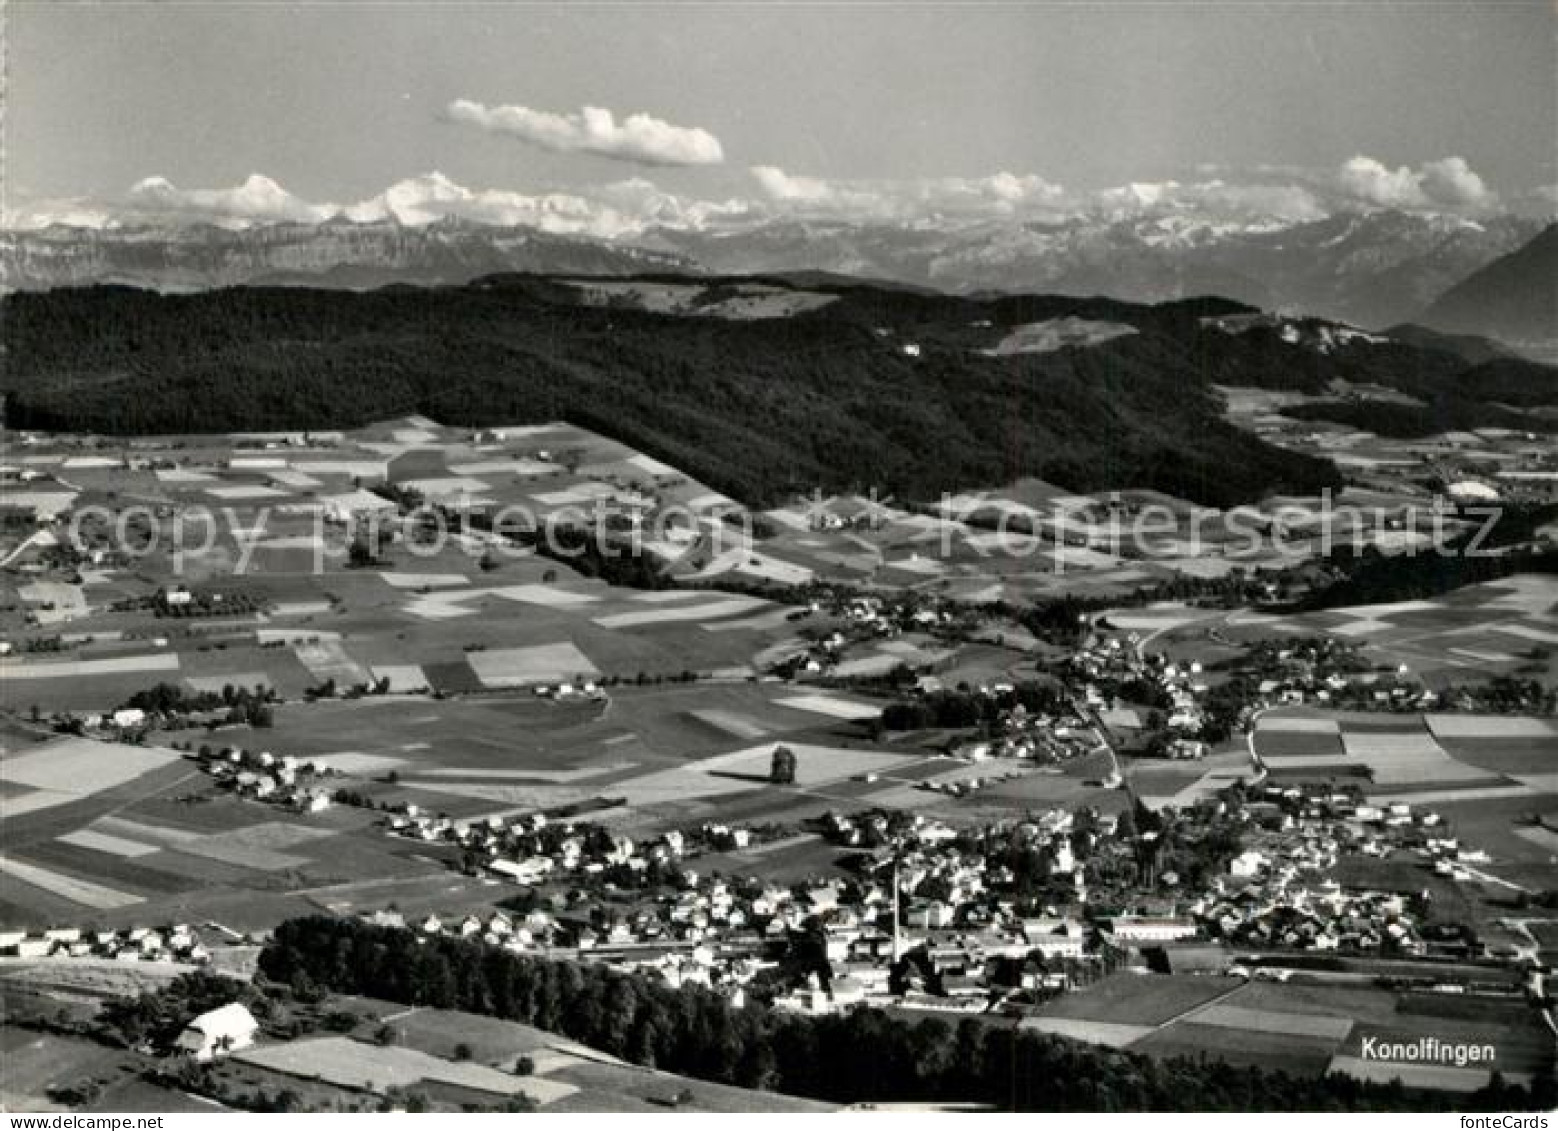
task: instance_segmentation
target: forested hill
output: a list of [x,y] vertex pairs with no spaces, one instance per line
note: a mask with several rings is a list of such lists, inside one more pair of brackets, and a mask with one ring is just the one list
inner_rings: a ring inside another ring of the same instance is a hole
[[[810,306],[783,317],[705,317],[752,290],[750,280],[704,281],[693,310],[656,314],[631,297],[585,303],[580,289],[561,280],[509,275],[449,288],[394,287],[367,293],[281,288],[239,288],[176,296],[110,286],[8,295],[0,305],[4,389],[11,426],[118,433],[163,433],[351,426],[417,411],[450,424],[491,424],[566,419],[620,438],[750,503],[768,503],[793,490],[883,487],[911,500],[1034,474],[1076,490],[1147,486],[1218,505],[1274,493],[1311,491],[1339,481],[1333,465],[1273,448],[1221,421],[1213,382],[1319,390],[1337,377],[1429,392],[1453,383],[1468,363],[1450,352],[1347,336],[1318,349],[1277,321],[1221,299],[1188,300],[1148,307],[1097,299],[1006,297],[989,301],[813,283]],[[1049,342],[1010,353],[995,349],[1019,326]],[[1088,344],[1097,325],[1116,335]],[[792,286],[776,280],[765,295]]]

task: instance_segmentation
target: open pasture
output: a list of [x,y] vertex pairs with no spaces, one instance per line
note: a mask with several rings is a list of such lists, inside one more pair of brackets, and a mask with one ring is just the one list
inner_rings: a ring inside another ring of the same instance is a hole
[[60,738],[0,759],[0,783],[28,791],[6,799],[7,819],[35,809],[59,805],[128,783],[136,778],[179,761],[181,754],[163,747],[110,744],[82,738]]
[[1372,770],[1375,784],[1386,785],[1456,782],[1483,776],[1456,763],[1424,729],[1402,733],[1382,732],[1349,727],[1343,731],[1343,744],[1348,757],[1367,763]]
[[631,805],[648,805],[734,793],[768,781],[773,752],[781,744],[793,752],[797,761],[795,787],[777,786],[776,790],[822,786],[868,772],[883,773],[907,762],[918,760],[918,756],[889,752],[849,748],[817,746],[786,741],[762,744],[639,777],[613,783],[612,789],[626,797]]
[[535,645],[470,652],[466,659],[482,684],[492,688],[516,687],[551,681],[572,681],[584,676],[596,676],[600,672],[586,655],[569,641],[550,644]]
[[1552,721],[1525,717],[1347,713],[1283,713],[1261,715],[1254,738],[1255,748],[1271,769],[1284,775],[1367,776],[1369,792],[1397,800],[1429,803],[1549,792],[1551,787],[1544,776],[1558,768],[1552,753],[1558,738],[1546,739]]
[[[0,865],[0,923],[31,927],[63,922],[133,925],[137,922],[200,921],[212,917],[261,926],[309,907],[286,892],[375,876],[389,877],[443,871],[437,860],[417,860],[373,828],[371,814],[342,808],[311,817],[287,820],[276,808],[225,793],[194,767],[176,759],[140,775],[76,795],[38,791],[23,798],[47,797],[53,804],[17,814],[6,804],[6,851]],[[100,769],[119,751],[147,754],[157,749],[98,743],[87,760]]]
[[1494,774],[1502,774],[1519,779],[1558,770],[1558,738],[1447,738],[1441,743],[1457,761],[1481,768]]
[[1394,993],[1365,986],[1298,982],[1280,983],[1256,979],[1237,989],[1220,1003],[1249,1011],[1279,1015],[1306,1015],[1348,1022],[1366,1020],[1381,1023],[1394,1016],[1400,999]]
[[1143,975],[1124,973],[1112,975],[1088,987],[1055,999],[1040,1009],[1039,1016],[1157,1028],[1237,989],[1243,984],[1239,979],[1200,975]]
[[1150,807],[1158,809],[1168,806],[1178,809],[1185,809],[1220,792],[1239,780],[1248,780],[1255,774],[1245,750],[1235,749],[1224,753],[1214,754],[1189,764],[1152,765],[1141,764],[1127,771],[1133,787]]
[[[103,885],[134,898],[124,902],[137,902],[176,894],[202,886],[202,878],[165,854],[159,853],[131,858],[57,840],[35,843],[17,850],[15,857],[19,862],[39,867],[60,876],[94,885]],[[68,894],[58,889],[52,889],[58,894]]]
[[135,691],[160,681],[177,680],[181,658],[173,651],[130,656],[75,660],[27,661],[6,660],[0,663],[0,705],[15,710],[24,710],[35,704],[47,709],[100,710],[117,705]]
[[1191,1014],[1194,1023],[1269,1035],[1285,1035],[1302,1038],[1314,1038],[1332,1042],[1343,1041],[1354,1027],[1351,1019],[1308,1013],[1300,1013],[1252,1008],[1233,1004],[1215,1003]]
[[1493,862],[1478,866],[1479,870],[1535,891],[1551,888],[1554,871],[1558,866],[1558,855],[1545,839],[1523,835],[1540,828],[1536,821],[1540,820],[1550,827],[1558,824],[1558,794],[1527,792],[1521,794],[1444,800],[1434,806],[1456,835],[1488,852]]
[[761,599],[737,596],[718,596],[691,603],[681,602],[594,618],[599,627],[618,629],[687,621],[701,622],[731,617],[751,612],[769,604]]
[[[1369,1037],[1392,1042],[1434,1037],[1447,1042],[1488,1043],[1496,1048],[1495,1066],[1515,1081],[1549,1068],[1553,1057],[1551,1038],[1536,1012],[1518,998],[1485,998],[1397,992],[1349,984],[1255,981],[1239,985],[1207,1004],[1189,1008],[1129,1045],[1132,1050],[1159,1057],[1204,1055],[1228,1062],[1311,1073],[1334,1071],[1385,1081],[1400,1075],[1405,1083],[1472,1091],[1486,1083],[1488,1069],[1449,1071],[1423,1067],[1416,1077],[1360,1059],[1361,1042]],[[1373,1067],[1354,1071],[1360,1063]]]
[[[1338,1055],[1332,1059],[1328,1071],[1360,1080],[1383,1084],[1399,1081],[1403,1087],[1467,1093],[1477,1091],[1489,1085],[1492,1068],[1465,1067],[1368,1059],[1350,1055]],[[1503,1073],[1506,1083],[1522,1084],[1529,1081],[1519,1073]]]
[[[57,1086],[74,1085],[91,1078],[113,1078],[125,1067],[127,1054],[88,1039],[8,1026],[0,1027],[0,1063],[4,1066],[0,1076],[0,1106],[9,1111],[44,1111],[67,1110],[47,1099],[48,1092]],[[124,1112],[130,1108],[113,1108]]]
[[800,695],[791,695],[775,700],[779,705],[802,711],[811,712],[834,719],[850,721],[873,720],[881,716],[882,705],[855,699],[833,693],[817,692]]
[[1303,758],[1309,757],[1339,759],[1345,754],[1338,731],[1301,732],[1266,728],[1263,724],[1256,732],[1254,744],[1257,753],[1268,759]]
[[1156,1031],[1153,1026],[1058,1016],[1042,1013],[1021,1019],[1019,1029],[1048,1034],[1112,1048],[1122,1049],[1135,1046]]
[[538,1077],[517,1076],[481,1064],[442,1059],[410,1048],[378,1046],[341,1037],[324,1037],[271,1045],[258,1045],[233,1054],[239,1061],[306,1079],[317,1079],[339,1087],[381,1095],[392,1089],[409,1089],[419,1085],[441,1083],[502,1096],[526,1095],[543,1104],[572,1093],[573,1087]]
[[509,1071],[520,1056],[529,1054],[536,1063],[536,1072],[543,1075],[563,1064],[576,1062],[583,1055],[598,1057],[603,1055],[551,1034],[525,1025],[496,1018],[436,1009],[407,1010],[395,1005],[391,1011],[397,1015],[393,1024],[404,1046],[437,1058],[452,1060],[459,1045],[467,1046],[474,1062]]
[[[15,884],[29,885],[86,908],[94,910],[106,910],[128,906],[142,902],[141,896],[54,870],[10,856],[0,856],[0,874],[8,881],[7,888]],[[14,900],[23,898],[16,890],[7,890],[7,897]]]
[[[1112,766],[1106,752],[1071,760],[1061,767],[1044,767],[1035,772],[999,781],[957,802],[957,808],[992,816],[1009,813],[1013,805],[1028,808],[1076,808],[1087,805],[1095,806],[1105,812],[1117,812],[1131,803],[1124,791],[1104,788],[1102,783]],[[1165,773],[1173,768],[1164,766]]]
[[587,708],[557,705],[527,697],[517,702],[479,701],[436,701],[420,698],[370,698],[281,706],[275,713],[275,725],[263,731],[236,731],[233,736],[241,745],[322,763],[350,776],[378,776],[395,769],[403,773],[446,766],[488,769],[532,766],[539,770],[573,768],[599,747],[578,729],[594,716]]
[[1241,1067],[1255,1067],[1317,1077],[1327,1070],[1339,1042],[1326,1035],[1297,1034],[1205,1023],[1198,1017],[1194,1020],[1178,1021],[1145,1036],[1130,1046],[1132,1051],[1163,1059],[1180,1057],[1205,1058]]
[[[557,803],[591,792],[618,793],[625,779],[677,768],[696,759],[725,755],[755,739],[795,735],[806,745],[828,746],[828,733],[840,724],[830,716],[798,711],[775,701],[764,685],[697,683],[614,688],[608,704],[553,702],[522,693],[511,697],[437,701],[378,697],[279,707],[271,729],[233,732],[236,744],[322,763],[362,782],[396,772],[400,784],[386,788],[382,800],[421,791],[439,795],[435,808],[449,808],[456,795],[479,799],[489,811],[498,804]],[[743,789],[743,781],[730,777],[720,784]]]
[[1525,716],[1456,714],[1432,714],[1424,717],[1427,728],[1440,741],[1545,741],[1558,749],[1558,720]]

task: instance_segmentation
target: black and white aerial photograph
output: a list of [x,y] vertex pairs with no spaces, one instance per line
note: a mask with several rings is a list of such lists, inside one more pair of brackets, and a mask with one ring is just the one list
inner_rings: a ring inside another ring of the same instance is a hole
[[484,1114],[890,1113],[917,1123],[1041,1112],[1067,1131],[1102,1113],[1388,1113],[1464,1128],[1547,1129],[1558,1091],[1558,4],[1523,0],[0,0],[0,1118],[7,1128],[192,1129],[207,1116],[396,1114],[415,1123]]

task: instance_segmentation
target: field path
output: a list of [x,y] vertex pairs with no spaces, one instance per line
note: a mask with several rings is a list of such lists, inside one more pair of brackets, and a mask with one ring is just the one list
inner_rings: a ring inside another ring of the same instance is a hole
[[1250,983],[1242,981],[1213,998],[1190,1007],[1178,1014],[1161,1022],[1153,1027],[1154,1032],[1159,1031],[1171,1025],[1184,1021],[1193,1021],[1195,1016],[1219,1004],[1232,995],[1244,989]]

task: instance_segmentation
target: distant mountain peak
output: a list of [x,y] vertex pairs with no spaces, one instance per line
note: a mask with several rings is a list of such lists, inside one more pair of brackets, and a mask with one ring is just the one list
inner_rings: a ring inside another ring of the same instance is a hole
[[[279,185],[257,174],[213,204],[219,206],[235,195],[276,219],[237,228],[217,215],[207,224],[160,219],[156,204],[179,191],[163,178],[150,178],[137,191],[150,206],[135,225],[0,232],[0,283],[12,289],[37,289],[115,279],[155,288],[187,290],[274,279],[356,287],[364,280],[456,283],[501,271],[582,270],[603,274],[658,270],[737,275],[809,272],[885,280],[909,287],[955,293],[1046,292],[1159,302],[1200,294],[1221,294],[1253,306],[1329,317],[1367,328],[1411,321],[1453,284],[1536,235],[1541,222],[1506,216],[1468,219],[1430,212],[1350,211],[1293,223],[1267,218],[1229,220],[1166,207],[1002,221],[985,216],[860,222],[826,216],[666,215],[654,226],[593,236],[576,228],[569,195],[528,198],[519,211],[503,194],[478,198],[436,169],[398,183],[370,201],[323,213],[304,213]],[[1156,186],[1144,185],[1134,195],[1144,201]]]

